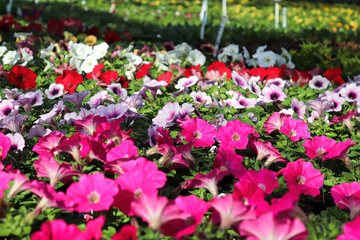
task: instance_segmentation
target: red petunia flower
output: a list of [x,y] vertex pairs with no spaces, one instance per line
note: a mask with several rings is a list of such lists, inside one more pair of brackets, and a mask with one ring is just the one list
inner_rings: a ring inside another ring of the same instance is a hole
[[121,39],[119,35],[115,32],[113,30],[109,30],[109,31],[104,37],[104,41],[109,45],[110,45],[116,42],[121,41]]
[[8,76],[9,83],[17,85],[17,87],[23,89],[23,90],[35,88],[36,86],[36,80],[37,76],[31,69],[21,66],[17,65],[12,68],[12,69]]
[[65,70],[64,71],[63,75],[58,76],[55,83],[64,85],[64,89],[65,91],[69,91],[70,94],[74,93],[77,86],[79,84],[83,82],[83,77],[78,73],[74,70],[73,71]]
[[119,76],[118,77],[118,72],[113,70],[108,70],[110,71],[107,71],[101,74],[101,79],[106,85],[110,85],[111,83],[116,82]]
[[136,79],[140,79],[149,73],[150,69],[152,65],[151,61],[150,63],[146,64],[145,64],[141,67],[140,71],[138,71],[136,75]]
[[342,70],[338,67],[333,69],[330,68],[325,71],[324,76],[326,78],[332,82],[334,84],[338,86],[340,86],[345,83],[345,82],[341,76],[342,72]]
[[169,85],[171,84],[171,78],[173,75],[173,73],[169,71],[165,73],[163,73],[158,77],[157,81],[163,81],[167,82],[168,86]]
[[95,26],[92,27],[87,29],[86,28],[85,33],[88,35],[92,35],[97,36],[99,33],[99,29]]
[[208,71],[215,70],[213,71],[218,71],[220,74],[222,76],[226,74],[226,76],[227,80],[231,79],[232,75],[232,71],[228,68],[227,68],[225,63],[219,62],[218,61],[213,63],[208,67]]

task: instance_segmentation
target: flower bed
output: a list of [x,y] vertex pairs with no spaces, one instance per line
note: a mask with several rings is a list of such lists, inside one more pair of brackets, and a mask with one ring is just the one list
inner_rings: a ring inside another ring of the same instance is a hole
[[[233,44],[224,47],[215,59],[185,43],[174,45],[168,43],[169,50],[157,51],[146,45],[138,49],[131,45],[116,46],[119,35],[108,29],[103,42],[98,43],[94,34],[96,28],[89,28],[83,42],[73,36],[58,41],[18,32],[14,35],[17,41],[0,47],[0,75],[2,87],[0,107],[0,179],[1,208],[0,236],[9,238],[54,239],[172,239],[323,239],[357,239],[359,188],[359,116],[358,112],[360,95],[359,76],[352,77],[345,83],[340,68],[297,70],[290,53],[284,48],[271,51],[264,45],[253,52],[244,47]],[[54,35],[61,31],[61,24],[73,29],[80,26],[74,18],[50,21],[47,26]],[[1,21],[3,27],[24,29],[10,16],[4,16]]]

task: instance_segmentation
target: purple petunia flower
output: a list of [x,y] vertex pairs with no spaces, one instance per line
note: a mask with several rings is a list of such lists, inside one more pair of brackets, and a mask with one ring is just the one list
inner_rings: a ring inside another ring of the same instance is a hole
[[66,94],[63,98],[64,101],[73,102],[78,110],[80,110],[82,103],[83,100],[91,93],[90,90],[85,90],[87,91],[82,91],[78,93]]
[[328,112],[333,112],[331,111],[337,112],[341,111],[343,105],[346,101],[345,98],[341,97],[338,93],[330,92],[331,91],[327,91],[323,94],[325,95],[321,97],[322,100],[326,100],[332,103],[331,107],[327,110],[325,111]]
[[18,109],[18,105],[16,103],[13,99],[4,99],[0,104],[0,118],[6,117],[12,113],[15,112],[17,113]]
[[266,103],[281,101],[284,101],[287,96],[286,95],[282,90],[281,88],[275,85],[271,85],[270,87],[264,87],[264,89],[262,91],[263,98],[261,99]]
[[38,106],[43,104],[43,95],[44,93],[40,90],[38,90],[34,92],[29,92],[23,95],[17,102],[23,107],[26,112],[30,112],[32,107],[34,106]]
[[352,84],[347,84],[346,87],[342,88],[339,92],[345,99],[348,102],[355,102],[360,100],[360,87],[359,87],[354,83],[350,83]]
[[299,101],[299,100],[295,98],[291,100],[291,108],[294,112],[294,113],[298,114],[298,117],[302,119],[303,119],[306,112],[307,107],[303,101]]
[[309,82],[309,87],[313,89],[318,90],[327,89],[331,84],[331,82],[327,79],[326,78],[319,75],[315,75],[317,76],[313,76],[313,77]]
[[65,85],[61,84],[52,83],[49,87],[49,89],[47,89],[46,88],[45,93],[49,99],[54,99],[59,97],[63,95],[64,86]]
[[107,87],[107,90],[112,93],[118,96],[123,99],[127,97],[127,93],[126,89],[122,88],[121,85],[122,84],[117,83],[113,83]]

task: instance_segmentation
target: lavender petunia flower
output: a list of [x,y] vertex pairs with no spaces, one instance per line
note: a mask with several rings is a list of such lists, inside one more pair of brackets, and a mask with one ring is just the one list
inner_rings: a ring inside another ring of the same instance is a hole
[[134,112],[137,112],[137,109],[143,108],[145,104],[143,98],[142,100],[142,96],[138,94],[134,94],[129,97],[127,97],[122,101],[127,104],[130,110]]
[[295,113],[297,114],[300,119],[303,119],[306,112],[307,107],[303,101],[299,101],[299,100],[295,98],[291,100],[291,108],[294,112]]
[[23,95],[17,102],[23,107],[26,112],[30,112],[32,107],[34,106],[38,106],[43,104],[43,95],[44,93],[40,90],[38,90],[34,92],[29,92]]
[[[308,119],[307,117],[307,121],[310,123],[314,123],[312,122],[317,121],[320,119],[320,116],[318,112],[317,111],[313,111],[312,110],[311,115]],[[326,123],[329,123],[329,117],[328,115],[324,115],[324,119],[322,120]]]
[[168,102],[158,113],[158,115],[152,120],[153,124],[159,127],[169,127],[173,125],[174,125],[177,113],[178,113],[181,107],[180,106],[178,102],[172,103],[174,102]]
[[22,94],[17,88],[13,88],[15,89],[3,89],[3,91],[7,96],[8,99],[18,100]]
[[27,115],[23,115],[14,113],[6,117],[7,118],[0,119],[0,128],[6,128],[13,132],[20,132],[20,127],[25,119],[29,119]]
[[127,97],[127,93],[126,89],[122,88],[121,85],[122,84],[117,83],[113,83],[107,87],[107,90],[112,93],[123,99]]
[[266,103],[281,101],[284,101],[287,96],[286,95],[282,90],[281,88],[275,85],[271,85],[270,87],[264,87],[264,89],[262,91],[263,98],[261,99]]
[[23,137],[20,133],[16,132],[15,134],[11,134],[11,133],[5,135],[10,139],[12,143],[10,149],[10,150],[15,151],[23,151],[23,149],[25,146],[25,141]]
[[356,83],[350,83],[352,84],[347,84],[346,87],[342,88],[339,92],[345,99],[348,102],[355,102],[360,100],[360,87],[355,84]]
[[90,90],[85,90],[87,91],[82,91],[78,93],[68,94],[66,94],[63,98],[64,101],[73,102],[79,111],[82,105],[82,101],[91,93]]
[[47,98],[52,99],[58,98],[59,97],[63,95],[63,93],[64,85],[60,84],[53,83],[48,87],[50,88],[45,90],[45,94],[47,95]]
[[175,88],[180,90],[180,91],[191,86],[195,85],[197,83],[198,79],[196,76],[192,76],[188,78],[183,78],[179,79],[177,85],[176,83]]
[[49,134],[52,131],[49,129],[45,129],[45,127],[41,125],[35,125],[31,127],[28,134],[27,133],[27,138],[32,139],[35,137],[40,137],[40,138],[44,136]]
[[326,78],[319,75],[315,75],[317,76],[313,76],[313,77],[309,82],[309,87],[313,89],[319,90],[326,89],[331,85],[331,82],[327,79]]
[[237,101],[239,106],[238,107],[239,109],[243,109],[248,107],[250,108],[255,107],[256,103],[257,105],[258,99],[254,98],[247,98],[243,96],[242,96],[237,99]]
[[232,74],[232,78],[236,85],[237,85],[244,89],[248,89],[249,87],[247,80],[241,75],[235,71],[233,71]]
[[107,117],[107,118],[109,122],[114,120],[117,119],[118,119],[124,115],[124,113],[126,113],[129,108],[127,104],[123,103],[119,103],[117,104],[111,104],[107,106],[100,106],[97,108],[100,115],[100,116]]
[[321,100],[317,99],[319,100],[310,100],[307,102],[308,106],[314,109],[318,114],[321,118],[324,114],[324,111],[326,111],[330,109],[332,105],[332,102],[325,100]]
[[15,112],[17,115],[18,110],[18,106],[16,102],[12,99],[4,99],[0,104],[0,118],[2,118],[6,117],[12,113]]
[[270,87],[268,86],[275,85],[283,89],[285,85],[286,82],[283,79],[279,78],[274,78],[276,79],[272,79],[268,80],[268,81],[265,86]]
[[90,100],[86,103],[89,104],[91,108],[94,108],[100,105],[106,101],[114,101],[114,98],[110,95],[109,95],[107,91],[103,90],[100,91],[90,98]]
[[209,97],[205,92],[201,92],[200,90],[196,92],[191,92],[190,95],[193,99],[196,104],[200,104],[204,102],[205,101],[206,101],[204,105],[205,106],[210,106],[212,102],[210,95]]
[[322,97],[321,96],[321,100],[326,100],[333,103],[332,104],[331,107],[327,110],[325,111],[328,112],[333,112],[331,111],[337,112],[341,111],[343,105],[346,101],[345,98],[341,97],[338,93],[330,92],[331,91],[326,91]]
[[64,115],[64,119],[60,120],[59,125],[60,126],[66,124],[70,125],[71,126],[78,120],[84,119],[75,112],[70,112],[72,113],[67,113]]

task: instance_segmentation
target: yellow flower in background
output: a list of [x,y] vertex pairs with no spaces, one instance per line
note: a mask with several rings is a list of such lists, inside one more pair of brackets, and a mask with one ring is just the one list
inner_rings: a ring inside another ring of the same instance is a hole
[[344,26],[346,30],[349,30],[350,26],[347,24],[344,25]]
[[71,36],[70,41],[71,41],[75,43],[77,43],[77,37],[75,36]]
[[90,35],[86,37],[84,41],[84,43],[91,46],[95,44],[97,41],[97,40],[96,36],[92,35]]
[[64,31],[64,40],[67,42],[69,42],[73,36],[74,35],[70,32],[66,31]]
[[2,42],[2,37],[0,33],[0,42]]

